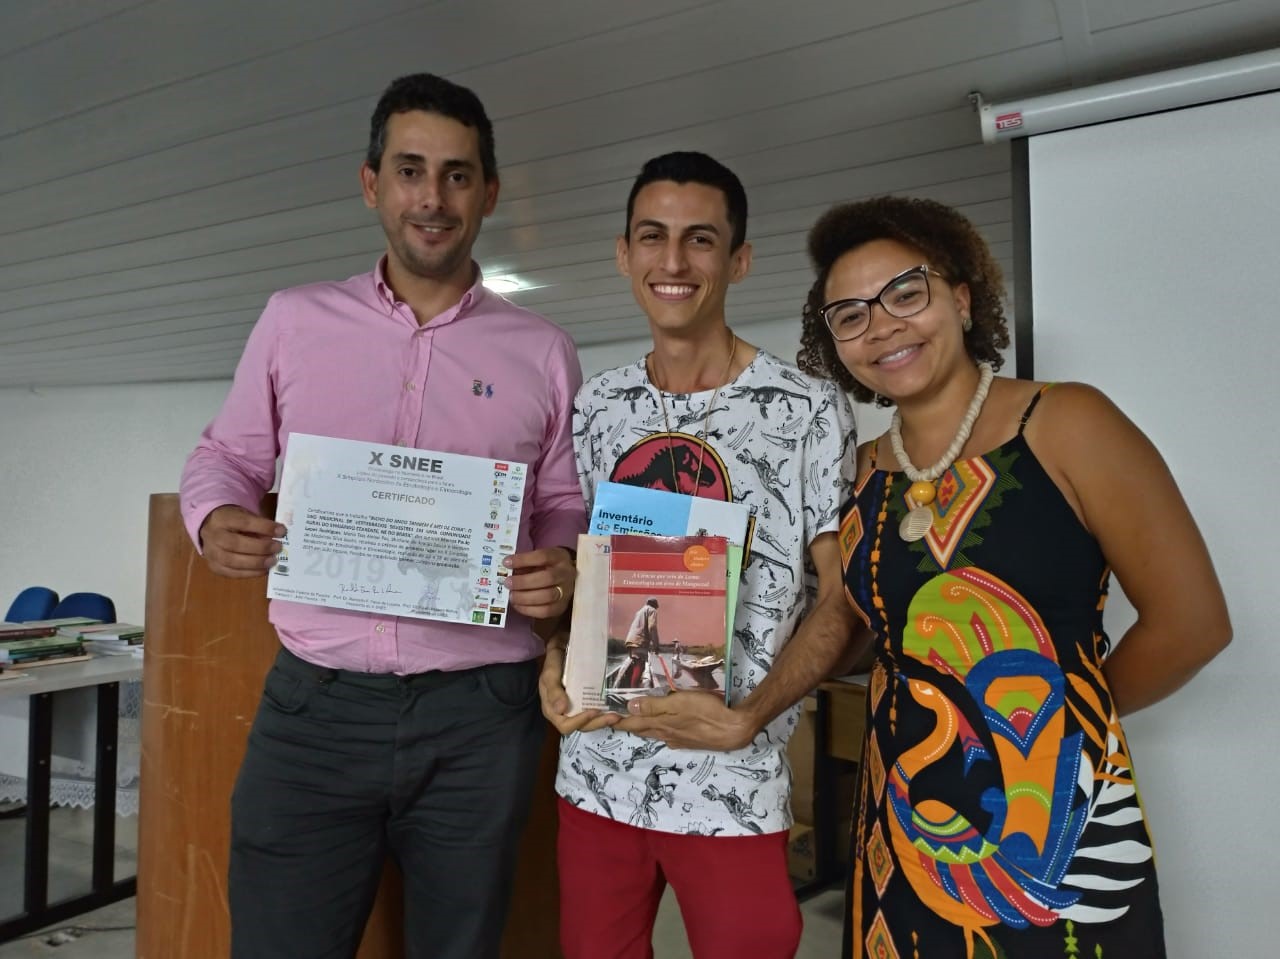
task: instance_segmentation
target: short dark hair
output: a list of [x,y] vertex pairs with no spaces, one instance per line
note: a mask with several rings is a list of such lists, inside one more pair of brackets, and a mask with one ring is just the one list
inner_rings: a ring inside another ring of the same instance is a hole
[[724,194],[728,221],[732,230],[731,250],[736,251],[746,240],[748,208],[745,190],[739,178],[724,165],[704,153],[689,151],[675,151],[650,159],[643,166],[632,186],[627,202],[625,236],[629,242],[631,224],[636,197],[642,188],[653,182],[670,181],[680,184],[695,183],[718,189]]
[[374,172],[379,169],[385,147],[387,123],[391,115],[418,110],[447,117],[477,131],[483,176],[486,182],[498,179],[493,129],[482,103],[473,91],[433,74],[420,73],[400,77],[392,82],[381,95],[371,119],[369,141],[365,161]]
[[809,232],[808,250],[816,275],[804,306],[801,345],[796,365],[812,375],[833,379],[859,401],[887,406],[892,404],[855,380],[839,359],[834,340],[819,312],[825,304],[825,288],[833,265],[843,255],[870,242],[886,238],[915,250],[951,284],[965,283],[970,291],[972,327],[964,334],[965,349],[975,361],[991,363],[996,371],[1004,364],[1000,350],[1009,345],[1001,270],[973,224],[955,209],[929,199],[883,196],[836,206],[822,215]]

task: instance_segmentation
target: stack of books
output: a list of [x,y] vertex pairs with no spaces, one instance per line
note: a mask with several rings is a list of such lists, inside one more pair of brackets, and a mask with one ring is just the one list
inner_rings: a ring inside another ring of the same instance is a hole
[[0,667],[9,668],[26,667],[87,659],[83,644],[79,639],[59,635],[59,626],[47,623],[0,624]]
[[63,625],[58,631],[59,635],[81,641],[87,650],[96,653],[111,655],[133,655],[141,658],[143,647],[144,627],[136,624],[124,623],[99,623],[98,622]]

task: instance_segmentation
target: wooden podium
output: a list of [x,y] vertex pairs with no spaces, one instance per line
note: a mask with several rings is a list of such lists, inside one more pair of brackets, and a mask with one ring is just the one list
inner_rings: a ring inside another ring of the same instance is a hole
[[[144,666],[136,956],[140,959],[222,959],[230,953],[230,933],[226,891],[230,796],[266,673],[278,650],[278,639],[268,621],[264,579],[233,580],[213,575],[194,549],[183,526],[176,494],[154,494],[150,500]],[[558,959],[558,899],[555,860],[557,821],[553,785],[559,736],[548,726],[530,819],[521,843],[511,910],[503,940],[502,959]],[[401,881],[394,867],[388,865],[358,956],[362,959],[397,959],[403,955]]]

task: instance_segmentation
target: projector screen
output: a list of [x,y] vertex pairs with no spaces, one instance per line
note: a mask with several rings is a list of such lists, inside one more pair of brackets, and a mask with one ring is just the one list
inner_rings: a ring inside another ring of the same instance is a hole
[[[1124,720],[1155,842],[1169,957],[1275,955],[1271,935],[1280,925],[1273,893],[1280,885],[1272,866],[1280,841],[1276,814],[1280,772],[1274,738],[1280,731],[1280,638],[1268,612],[1270,567],[1260,548],[1279,513],[1276,486],[1280,471],[1280,377],[1280,93],[1271,93],[1034,137],[1026,143],[1034,378],[1051,381],[1078,380],[1100,387],[1151,437],[1169,464],[1208,543],[1227,596],[1235,633],[1234,644],[1173,698]],[[1134,620],[1134,612],[1114,584],[1105,619],[1114,642]]]

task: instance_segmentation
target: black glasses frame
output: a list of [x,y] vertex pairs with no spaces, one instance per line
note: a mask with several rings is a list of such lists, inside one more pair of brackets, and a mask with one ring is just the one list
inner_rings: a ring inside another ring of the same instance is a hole
[[[886,282],[876,296],[870,299],[854,298],[847,298],[834,301],[823,306],[819,312],[833,338],[839,341],[848,341],[856,339],[863,335],[870,326],[870,319],[873,306],[878,304],[888,315],[898,318],[906,318],[917,314],[928,308],[931,302],[931,287],[928,281],[930,274],[946,281],[942,274],[925,263],[903,271]],[[905,278],[917,273],[924,277],[926,295],[923,304],[904,313],[896,311],[882,300],[884,294]],[[868,311],[868,320],[866,326],[851,336],[842,336],[838,334],[832,324],[830,317],[832,312],[850,304],[865,304]]]

